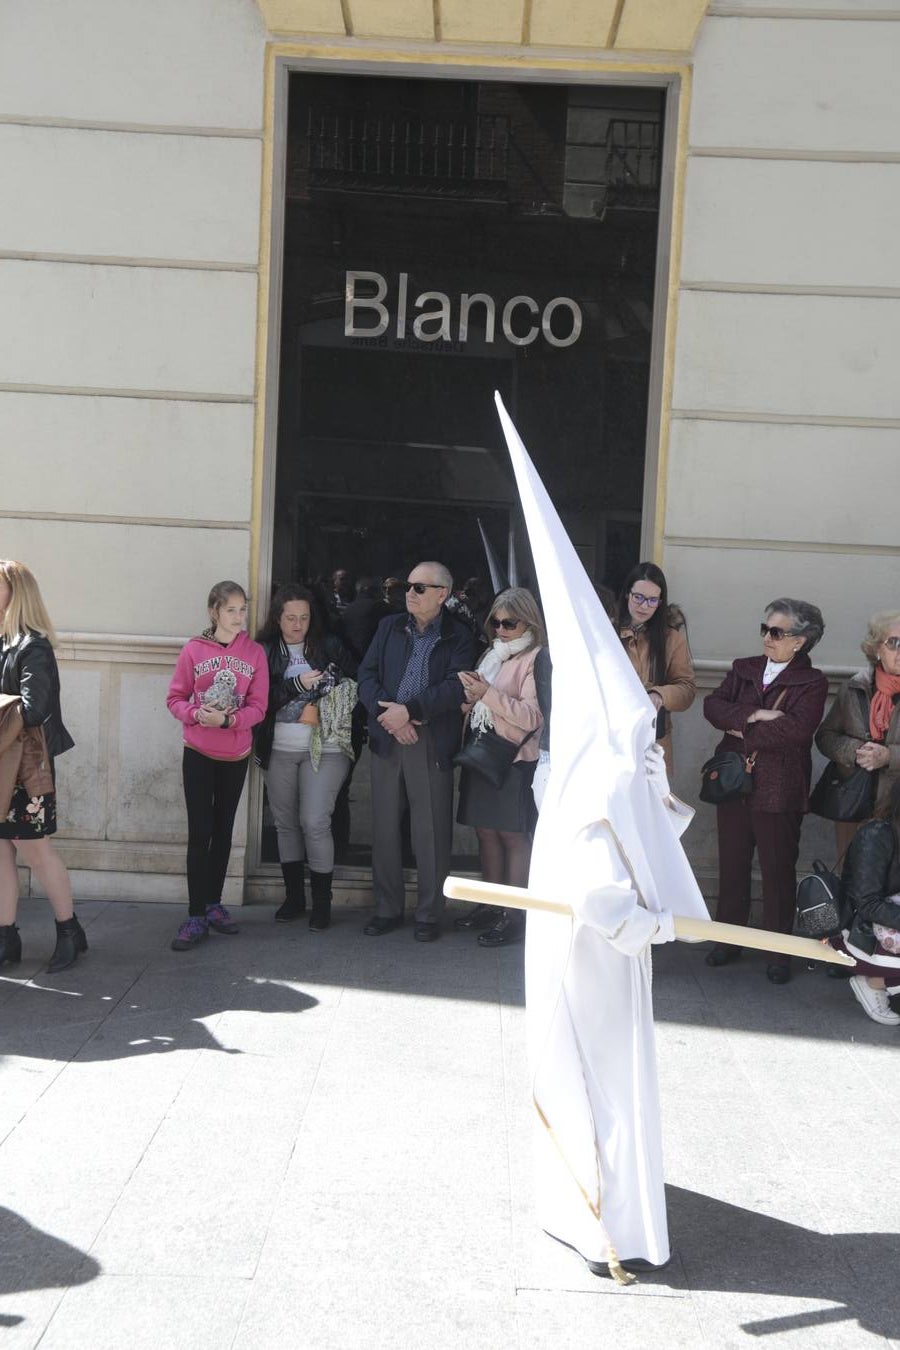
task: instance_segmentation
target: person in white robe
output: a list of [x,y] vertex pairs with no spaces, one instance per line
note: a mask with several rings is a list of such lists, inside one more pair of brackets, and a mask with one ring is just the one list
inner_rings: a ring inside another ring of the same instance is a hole
[[674,939],[674,914],[706,919],[709,915],[678,838],[693,813],[671,795],[655,744],[655,713],[498,395],[497,403],[519,489],[546,620],[553,663],[549,772],[539,778],[540,811],[532,856],[529,891],[571,905],[573,917],[529,912],[526,936],[526,1011],[536,1125],[536,1193],[539,1222],[549,1234],[577,1250],[593,1270],[629,1280],[623,1261],[661,1266],[669,1259],[651,992],[650,945]]

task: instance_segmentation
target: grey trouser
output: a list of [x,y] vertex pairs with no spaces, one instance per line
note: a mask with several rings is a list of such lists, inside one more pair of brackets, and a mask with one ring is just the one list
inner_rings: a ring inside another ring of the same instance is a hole
[[452,830],[453,772],[437,767],[429,728],[418,727],[419,739],[415,745],[402,746],[393,740],[385,753],[371,755],[373,831],[372,869],[376,914],[380,917],[395,917],[403,914],[405,897],[402,863],[401,823],[405,807],[409,804],[412,844],[416,859],[418,886],[418,901],[415,912],[416,922],[438,922],[444,908],[443,885],[449,866]]
[[337,795],[351,767],[349,758],[342,753],[322,753],[318,770],[313,768],[308,751],[292,752],[273,749],[265,776],[268,799],[277,832],[279,859],[283,863],[307,860],[312,872],[331,873],[334,865],[334,848],[331,830],[331,819]]

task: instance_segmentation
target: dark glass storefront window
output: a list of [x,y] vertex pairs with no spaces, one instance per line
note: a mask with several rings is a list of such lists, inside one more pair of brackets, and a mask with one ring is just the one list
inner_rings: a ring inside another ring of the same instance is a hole
[[273,580],[326,578],[339,566],[354,574],[403,575],[422,557],[439,558],[459,578],[489,576],[481,530],[488,536],[508,578],[529,585],[531,566],[492,400],[499,389],[592,576],[616,589],[639,552],[664,95],[653,89],[303,74],[290,76],[282,341]]

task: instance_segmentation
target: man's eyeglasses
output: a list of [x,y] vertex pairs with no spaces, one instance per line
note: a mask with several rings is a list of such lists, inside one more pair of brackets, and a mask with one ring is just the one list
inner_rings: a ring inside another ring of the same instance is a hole
[[900,651],[900,637],[896,636],[891,636],[884,639],[882,645],[886,647],[891,651]]
[[780,641],[785,638],[800,635],[794,630],[785,630],[776,626],[767,626],[764,622],[760,626],[760,635],[763,637],[769,636],[773,641]]
[[407,582],[403,584],[403,588],[406,593],[412,590],[418,595],[423,595],[427,589],[433,588],[436,589],[445,589],[442,585],[435,583]]
[[629,594],[630,598],[639,606],[654,608],[659,604],[660,597],[651,597],[639,592],[632,590]]
[[500,619],[491,617],[489,621],[490,626],[496,631],[502,628],[505,631],[510,632],[515,630],[519,626],[522,621],[513,619]]

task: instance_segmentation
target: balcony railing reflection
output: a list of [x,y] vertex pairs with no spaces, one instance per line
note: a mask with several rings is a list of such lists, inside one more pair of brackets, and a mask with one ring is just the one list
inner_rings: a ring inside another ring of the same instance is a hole
[[510,141],[509,117],[479,114],[467,120],[437,119],[377,114],[367,115],[309,109],[305,137],[305,164],[298,165],[299,177],[312,188],[335,187],[344,190],[410,192],[463,192],[468,196],[504,197],[506,190]]

